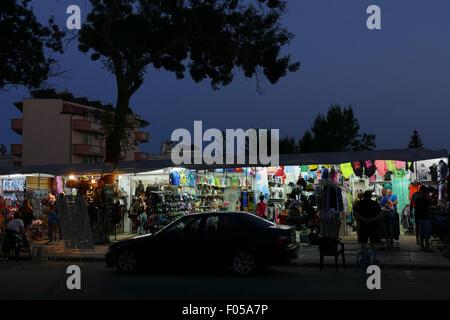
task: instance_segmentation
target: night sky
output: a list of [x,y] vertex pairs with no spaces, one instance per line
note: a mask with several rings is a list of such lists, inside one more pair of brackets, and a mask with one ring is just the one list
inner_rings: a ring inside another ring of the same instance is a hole
[[[168,140],[172,131],[178,128],[193,129],[193,120],[203,120],[204,128],[246,128],[251,127],[280,128],[280,136],[293,135],[299,138],[308,129],[319,112],[325,113],[331,104],[352,105],[361,126],[361,131],[376,134],[377,149],[406,148],[414,128],[418,129],[426,148],[450,150],[450,0],[425,1],[421,0],[370,1],[360,0],[290,0],[283,22],[297,37],[284,49],[303,64],[298,72],[281,79],[275,86],[265,81],[263,96],[257,92],[255,80],[238,75],[232,85],[214,92],[207,81],[196,85],[188,76],[183,80],[177,80],[173,74],[150,69],[143,85],[131,100],[131,109],[152,124],[144,130],[150,131],[150,143],[140,145],[143,152],[159,153],[161,141]],[[68,90],[76,96],[85,96],[91,100],[99,100],[104,103],[115,102],[116,90],[113,75],[104,70],[100,62],[92,62],[89,57],[78,51],[76,42],[71,42],[64,55],[56,55],[62,68],[68,72],[62,77],[50,79],[50,83],[57,91]],[[20,143],[22,137],[12,132],[10,118],[20,118],[20,112],[11,104],[29,96],[28,89],[0,90],[0,103],[3,109],[0,126],[1,144]],[[87,0],[34,0],[32,4],[38,17],[44,21],[52,14],[61,26],[65,26],[67,5],[76,4],[81,6],[83,19],[89,11]],[[373,4],[380,5],[382,12],[382,30],[367,30],[366,25],[366,8]]]

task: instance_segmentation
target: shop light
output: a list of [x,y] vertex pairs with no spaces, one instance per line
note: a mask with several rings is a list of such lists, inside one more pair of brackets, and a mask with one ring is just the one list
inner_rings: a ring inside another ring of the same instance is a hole
[[95,179],[92,179],[91,182],[93,184],[95,184],[96,180],[95,182]]
[[122,177],[122,175],[119,175],[118,178],[121,179]]
[[69,178],[70,180],[74,180],[75,179],[74,175],[70,175]]
[[11,178],[18,177],[22,177],[25,175],[19,174],[13,174],[8,176]]

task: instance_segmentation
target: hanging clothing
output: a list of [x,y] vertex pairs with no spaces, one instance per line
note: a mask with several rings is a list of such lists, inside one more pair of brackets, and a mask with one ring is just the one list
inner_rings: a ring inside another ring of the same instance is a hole
[[300,165],[301,172],[308,172],[308,165],[302,165],[301,167]]
[[376,168],[372,160],[366,160],[363,162],[364,166],[364,172],[366,176],[370,177],[374,176],[375,172],[376,172]]
[[411,219],[411,213],[409,208],[407,207],[405,207],[402,212],[401,221],[402,226],[405,231],[411,231],[413,227],[413,225]]
[[257,214],[258,216],[264,218],[262,217],[266,217],[267,214],[266,211],[267,206],[265,202],[259,202],[257,205]]
[[351,163],[349,161],[348,163],[344,163],[340,165],[341,170],[343,175],[345,179],[347,179],[353,174],[354,174],[353,168]]
[[329,171],[328,168],[324,167],[322,171],[322,179],[327,180],[328,180],[329,175]]
[[394,175],[395,179],[400,179],[405,177],[406,173],[403,169],[395,169],[394,171]]
[[329,177],[331,181],[336,183],[338,182],[337,177],[337,171],[333,166],[330,170]]
[[433,166],[429,167],[431,176],[431,180],[435,182],[437,181],[438,172],[437,167],[436,165],[431,165]]
[[361,161],[353,161],[351,164],[354,172],[356,176],[361,177],[362,177],[363,173],[363,165]]
[[414,172],[414,162],[407,162],[407,167],[406,169],[412,172]]
[[346,214],[348,214],[349,210],[348,204],[348,200],[346,191],[342,189],[341,192],[342,201],[343,205],[343,212]]
[[428,179],[428,170],[426,168],[424,163],[421,163],[419,167],[418,165],[417,172],[417,177],[419,181],[423,181]]
[[411,200],[413,194],[419,191],[420,187],[420,186],[418,183],[415,187],[413,184],[410,184],[409,187],[409,200]]
[[144,211],[139,217],[139,224],[138,231],[140,234],[144,234],[147,233],[146,226],[147,228],[147,218],[148,218],[146,213]]
[[175,171],[174,171],[170,173],[170,184],[174,186],[179,186],[180,184],[180,177],[181,177],[179,173]]
[[378,172],[381,177],[384,177],[386,173],[388,170],[388,168],[385,160],[375,160],[375,166]]
[[390,181],[391,179],[392,172],[391,171],[387,171],[384,177],[385,182],[386,181]]
[[439,163],[439,167],[440,179],[444,181],[447,176],[448,168],[448,166],[442,159]]
[[393,170],[397,169],[396,163],[392,160],[387,160],[386,163],[387,166],[390,171],[395,171]]
[[392,241],[394,239],[399,241],[400,229],[400,222],[398,213],[391,210],[383,210],[384,214],[381,219],[377,220],[378,226],[380,233],[380,238]]
[[394,161],[396,165],[396,168],[399,169],[400,169],[406,166],[406,162],[404,161],[396,161],[398,160]]
[[398,204],[397,203],[398,212],[402,212],[406,205],[410,204],[410,200],[409,195],[410,195],[410,191],[409,187],[411,182],[409,179],[396,179],[392,181],[392,193],[396,195],[397,196]]

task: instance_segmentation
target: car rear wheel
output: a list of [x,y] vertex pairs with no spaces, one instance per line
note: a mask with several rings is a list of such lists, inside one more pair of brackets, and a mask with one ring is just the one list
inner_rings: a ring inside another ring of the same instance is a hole
[[256,269],[256,258],[254,254],[248,251],[238,251],[234,256],[232,262],[232,267],[235,272],[241,275],[247,275],[253,273]]
[[117,268],[120,272],[128,274],[136,271],[137,263],[135,254],[131,251],[127,250],[124,250],[119,253],[117,260]]

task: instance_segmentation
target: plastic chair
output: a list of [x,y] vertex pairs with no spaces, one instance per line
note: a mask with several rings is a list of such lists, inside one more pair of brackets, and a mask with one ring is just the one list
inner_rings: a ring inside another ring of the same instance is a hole
[[345,251],[344,244],[338,239],[327,237],[323,237],[319,239],[320,262],[320,271],[322,271],[324,264],[324,256],[335,256],[335,266],[337,272],[338,270],[338,261],[339,255],[342,255],[342,259],[343,269],[346,270],[345,257]]

